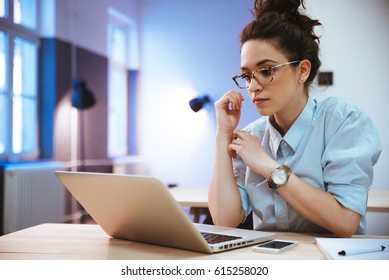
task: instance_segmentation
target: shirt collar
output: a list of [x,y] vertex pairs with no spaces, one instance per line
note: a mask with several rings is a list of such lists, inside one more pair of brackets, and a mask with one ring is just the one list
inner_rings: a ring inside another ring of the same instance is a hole
[[304,109],[294,123],[287,133],[284,138],[286,142],[290,145],[295,152],[300,144],[305,134],[305,133],[311,125],[313,118],[316,105],[316,103],[312,98],[308,98],[308,101]]
[[275,158],[276,158],[276,154],[280,144],[282,138],[281,134],[277,131],[271,123],[270,121],[270,117],[267,117],[267,126],[269,130],[270,141],[269,146],[271,150],[274,157]]
[[288,131],[286,135],[282,138],[281,134],[276,130],[270,122],[270,118],[268,116],[267,120],[269,129],[271,143],[270,144],[273,154],[275,154],[279,147],[280,143],[283,139],[288,143],[295,153],[298,148],[305,134],[304,132],[308,131],[308,127],[310,127],[312,122],[316,106],[315,100],[309,97],[307,103],[303,110],[295,121],[292,126]]

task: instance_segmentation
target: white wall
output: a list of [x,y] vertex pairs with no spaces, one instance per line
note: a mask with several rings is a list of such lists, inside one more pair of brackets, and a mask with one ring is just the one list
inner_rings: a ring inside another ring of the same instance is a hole
[[189,99],[208,93],[214,101],[233,87],[232,76],[240,71],[239,42],[239,31],[251,18],[250,12],[252,0],[239,1],[233,0],[208,0],[186,1],[176,0],[154,1],[143,2],[141,17],[141,81],[139,111],[139,140],[141,153],[147,157],[151,174],[160,178],[167,183],[176,183],[187,186],[208,185],[212,167],[214,144],[214,119],[213,104],[196,113],[192,112],[188,104]]
[[[148,159],[150,173],[168,183],[174,182],[184,186],[208,185],[212,168],[214,137],[213,107],[209,106],[196,114],[190,111],[187,103],[189,99],[207,92],[215,100],[234,86],[231,77],[239,71],[239,45],[238,38],[240,30],[252,18],[249,11],[252,6],[253,0],[236,1],[232,0],[198,0],[194,1],[170,0],[151,0],[142,2],[141,13],[141,78],[141,85],[139,95],[139,140],[141,151]],[[389,165],[388,126],[387,121],[388,117],[389,93],[386,85],[389,72],[389,39],[387,35],[389,2],[385,0],[329,0],[325,1],[307,1],[307,13],[320,20],[324,27],[318,30],[322,35],[321,41],[323,70],[334,71],[334,84],[325,91],[321,88],[315,88],[315,94],[340,96],[355,102],[368,112],[380,131],[383,150],[376,172],[373,188],[382,188],[389,189],[389,177],[386,170]],[[241,126],[258,117],[257,113],[248,101],[245,107]]]
[[79,46],[107,57],[107,24],[109,17],[109,10],[113,9],[123,16],[124,20],[131,21],[137,29],[136,23],[139,21],[138,14],[139,16],[138,4],[136,0],[86,0],[44,0],[48,4],[55,1],[55,12],[56,16],[55,23],[55,37],[74,43]]

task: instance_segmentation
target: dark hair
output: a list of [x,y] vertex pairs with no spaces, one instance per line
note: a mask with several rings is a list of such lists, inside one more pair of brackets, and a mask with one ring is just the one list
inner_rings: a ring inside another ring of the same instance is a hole
[[313,20],[307,16],[299,12],[300,4],[305,9],[304,4],[304,0],[255,0],[253,12],[256,18],[242,30],[240,38],[241,45],[250,40],[255,39],[267,40],[270,41],[287,56],[290,61],[308,59],[311,64],[311,72],[306,82],[307,86],[312,83],[316,75],[321,64],[319,57],[319,37],[315,35],[313,28],[322,24],[317,20]]

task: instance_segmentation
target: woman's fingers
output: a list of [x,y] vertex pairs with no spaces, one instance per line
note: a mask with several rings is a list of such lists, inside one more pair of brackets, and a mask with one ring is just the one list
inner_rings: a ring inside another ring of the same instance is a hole
[[243,97],[241,93],[231,90],[228,92],[221,98],[215,103],[216,107],[227,110],[240,110],[242,106]]

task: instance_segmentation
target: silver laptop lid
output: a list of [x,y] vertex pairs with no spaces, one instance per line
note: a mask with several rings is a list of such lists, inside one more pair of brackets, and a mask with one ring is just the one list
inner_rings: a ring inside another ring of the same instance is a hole
[[165,185],[159,180],[153,177],[99,173],[75,172],[57,171],[56,175],[69,191],[109,236],[116,238],[177,248],[206,253],[210,253],[266,241],[274,238],[274,234],[268,233],[210,226],[200,226],[207,231],[227,232],[232,235],[240,235],[243,231],[248,233],[248,238],[244,237],[233,245],[223,244],[209,245],[204,239],[194,225],[186,215],[182,208],[175,200]]

